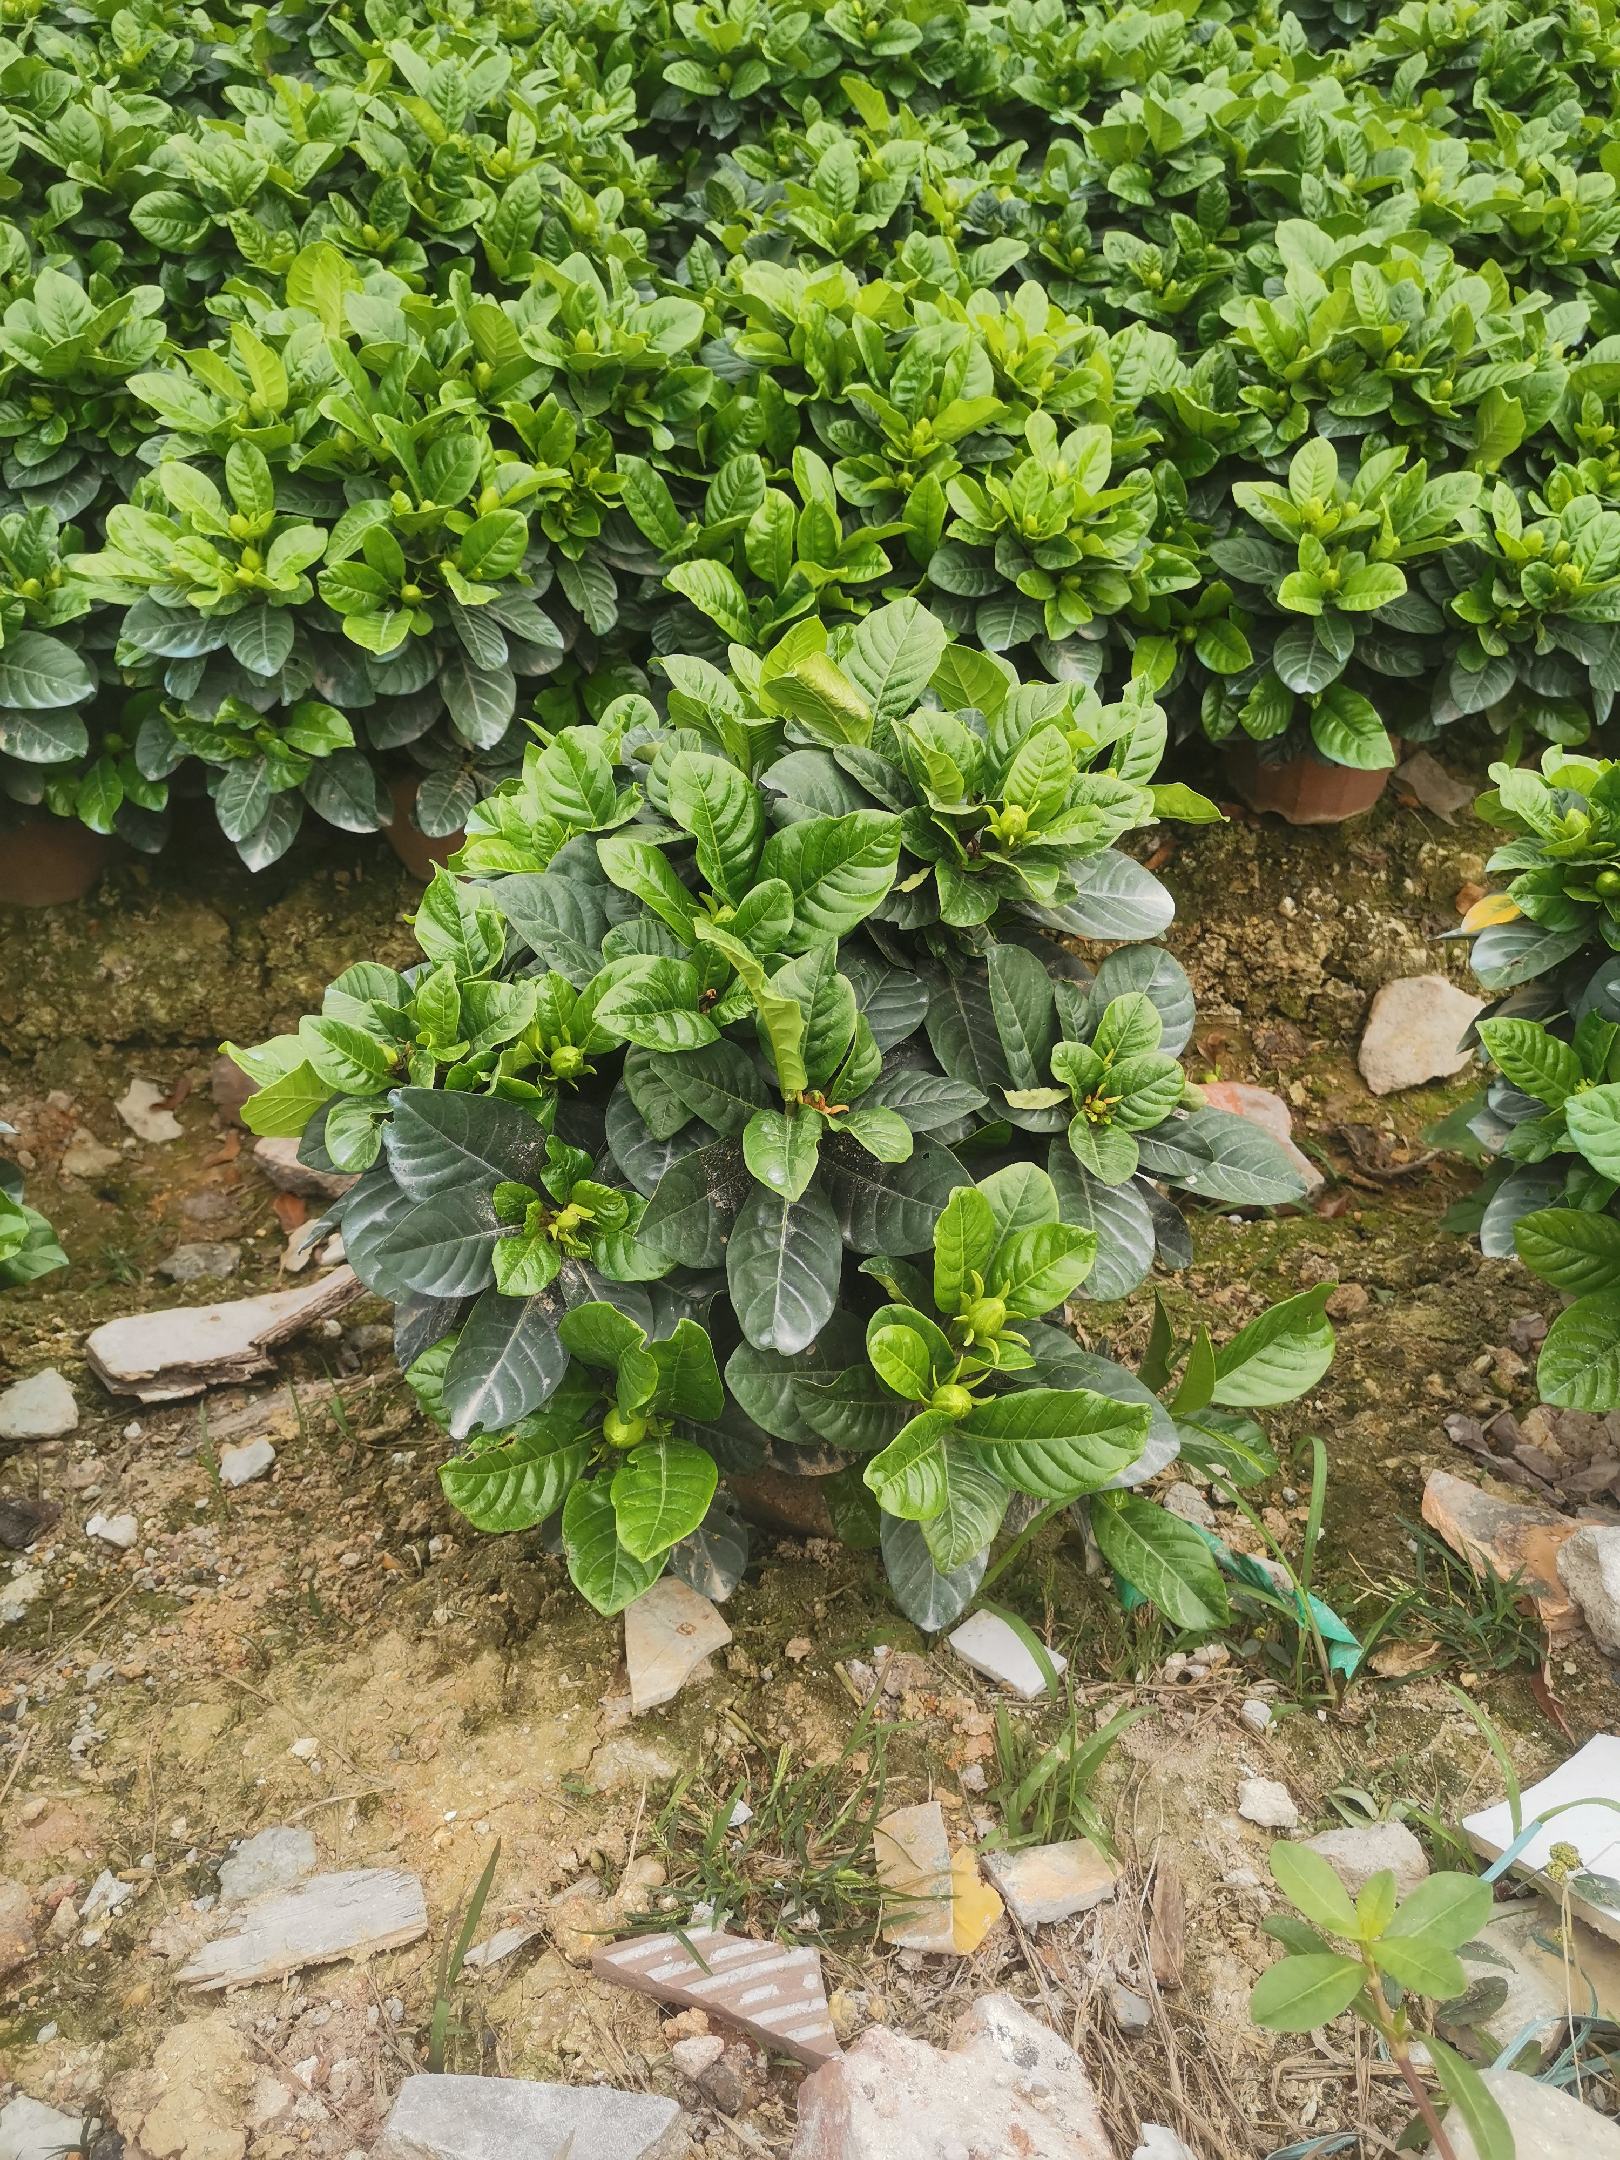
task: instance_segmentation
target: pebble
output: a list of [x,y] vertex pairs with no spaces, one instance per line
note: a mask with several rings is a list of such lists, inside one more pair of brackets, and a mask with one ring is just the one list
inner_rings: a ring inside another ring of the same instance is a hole
[[1168,1513],[1182,1520],[1207,1530],[1214,1530],[1217,1526],[1217,1518],[1211,1504],[1196,1487],[1185,1481],[1177,1481],[1170,1486],[1163,1496],[1163,1503]]
[[219,1868],[220,1896],[232,1903],[270,1892],[288,1889],[316,1870],[318,1848],[310,1830],[294,1826],[271,1826],[243,1841]]
[[1244,1701],[1239,1710],[1240,1722],[1250,1731],[1258,1735],[1267,1732],[1273,1724],[1273,1712],[1267,1703],[1257,1698],[1252,1698]]
[[1248,1821],[1268,1829],[1289,1830],[1299,1827],[1300,1818],[1295,1802],[1284,1785],[1278,1781],[1256,1777],[1246,1777],[1240,1780],[1238,1791],[1238,1814]]
[[276,1461],[276,1450],[269,1440],[261,1437],[242,1444],[222,1446],[219,1455],[219,1474],[221,1483],[229,1487],[238,1488],[265,1475]]
[[58,1369],[47,1367],[0,1392],[0,1439],[19,1441],[47,1440],[62,1437],[77,1429],[80,1414],[72,1388]]
[[90,1516],[85,1525],[86,1536],[124,1551],[131,1549],[137,1541],[139,1533],[138,1521],[134,1513],[124,1512],[111,1516],[99,1512]]
[[134,1895],[135,1885],[119,1880],[110,1869],[105,1869],[95,1881],[80,1908],[78,1917],[81,1922],[92,1922],[115,1915]]
[[188,1284],[201,1280],[228,1276],[236,1270],[241,1260],[241,1245],[230,1241],[197,1241],[180,1244],[157,1265],[157,1272],[178,1284]]
[[160,1107],[169,1091],[145,1080],[132,1078],[123,1096],[114,1104],[118,1115],[138,1140],[151,1143],[169,1143],[183,1138],[183,1130],[171,1109]]
[[1394,1873],[1398,1892],[1405,1897],[1429,1875],[1429,1865],[1420,1842],[1404,1824],[1392,1821],[1346,1826],[1319,1834],[1305,1841],[1307,1848],[1328,1861],[1354,1898],[1375,1874],[1388,1870]]
[[81,1126],[75,1130],[62,1157],[60,1167],[64,1176],[89,1180],[106,1175],[121,1165],[123,1159],[119,1151],[101,1142],[89,1128]]
[[1107,1989],[1108,2003],[1117,2029],[1127,2038],[1140,2038],[1150,2030],[1152,2022],[1151,2006],[1145,1997],[1136,1991],[1116,1981],[1110,1983]]

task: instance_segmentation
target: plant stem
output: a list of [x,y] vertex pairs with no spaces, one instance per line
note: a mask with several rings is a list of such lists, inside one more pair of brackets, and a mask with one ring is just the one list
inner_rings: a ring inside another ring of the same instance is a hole
[[1391,2010],[1383,1993],[1380,1976],[1370,1956],[1363,1950],[1362,1959],[1367,1975],[1366,1992],[1374,2013],[1374,2021],[1391,2059],[1399,2072],[1428,2131],[1437,2160],[1457,2160],[1456,2149],[1412,2060],[1401,2022]]
[[1070,1503],[1064,1499],[1051,1503],[1037,1515],[1013,1541],[981,1581],[979,1592],[980,1596],[992,1586],[1024,1548],[1049,1521]]

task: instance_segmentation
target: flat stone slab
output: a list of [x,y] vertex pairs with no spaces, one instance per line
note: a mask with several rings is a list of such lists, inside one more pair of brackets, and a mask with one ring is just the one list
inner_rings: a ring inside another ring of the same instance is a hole
[[[1620,2128],[1613,2119],[1599,2115],[1569,2093],[1514,2071],[1490,2069],[1481,2073],[1485,2086],[1507,2117],[1515,2160],[1620,2160]],[[1457,2160],[1480,2160],[1478,2146],[1455,2110],[1448,2112],[1445,2125]]]
[[1376,1875],[1387,1870],[1395,1875],[1398,1894],[1405,1898],[1430,1874],[1429,1864],[1419,1841],[1406,1825],[1392,1821],[1337,1828],[1304,1840],[1305,1846],[1329,1862],[1353,1898]]
[[1119,1878],[1119,1867],[1090,1840],[1084,1838],[1008,1852],[986,1854],[981,1864],[1014,1915],[1025,1928],[1061,1922],[1114,1897]]
[[421,1881],[415,1875],[392,1869],[363,1869],[318,1875],[286,1893],[256,1899],[243,1908],[236,1929],[203,1947],[179,1973],[179,1982],[203,1989],[227,1988],[276,1979],[308,1966],[350,1958],[362,1958],[412,1942],[427,1932],[428,1918]]
[[[1612,1887],[1620,1873],[1620,1737],[1601,1733],[1520,1796],[1521,1823],[1538,1825],[1512,1864],[1515,1871],[1535,1882],[1559,1906],[1567,1896],[1570,1912],[1603,1934],[1620,1942],[1620,1888]],[[1507,1800],[1463,1818],[1462,1827],[1475,1849],[1491,1860],[1498,1859],[1514,1840],[1512,1808]],[[1554,1847],[1571,1846],[1579,1856],[1582,1871],[1567,1880]],[[1598,1903],[1599,1888],[1613,1889],[1612,1902]]]
[[893,1946],[937,1953],[954,1951],[952,1854],[942,1807],[935,1801],[893,1810],[873,1828],[876,1871],[885,1895],[881,1936]]
[[1421,1506],[1422,1520],[1473,1566],[1484,1566],[1504,1582],[1519,1574],[1525,1594],[1534,1601],[1538,1617],[1550,1638],[1559,1639],[1578,1631],[1579,1622],[1574,1602],[1560,1576],[1560,1549],[1582,1525],[1545,1504],[1501,1499],[1448,1472],[1436,1470],[1426,1479]]
[[591,1968],[596,1977],[685,2008],[696,2008],[736,2026],[763,2045],[781,2051],[812,2067],[839,2054],[839,2043],[829,2015],[819,1954],[808,1948],[786,1949],[776,1943],[734,1936],[715,1928],[693,1927],[681,1933],[636,1937],[602,1947],[592,1953]]
[[[1047,1691],[1048,1679],[1018,1632],[996,1614],[982,1610],[975,1613],[948,1637],[951,1650],[975,1671],[1011,1689],[1024,1700],[1033,1700]],[[1054,1672],[1061,1677],[1068,1663],[1064,1655],[1048,1649],[1047,1654]]]
[[673,1575],[665,1575],[624,1610],[624,1638],[633,1714],[638,1715],[671,1701],[705,1659],[732,1641],[732,1632],[711,1601]]
[[362,1286],[346,1266],[307,1286],[235,1301],[131,1315],[106,1323],[91,1333],[85,1346],[89,1367],[111,1392],[132,1395],[144,1402],[173,1401],[202,1393],[209,1386],[244,1382],[274,1370],[270,1352],[320,1320],[338,1312],[360,1295]]
[[685,2116],[676,2102],[659,2096],[627,2093],[604,2087],[562,2085],[484,2076],[412,2075],[401,2085],[372,2160],[552,2160],[565,2153],[572,2160],[683,2160],[690,2148]]
[[0,2109],[0,2160],[62,2160],[62,2154],[78,2151],[84,2118],[71,2116],[20,2093]]
[[20,1441],[47,1440],[66,1436],[78,1427],[79,1411],[72,1387],[56,1367],[46,1367],[0,1392],[0,1439]]

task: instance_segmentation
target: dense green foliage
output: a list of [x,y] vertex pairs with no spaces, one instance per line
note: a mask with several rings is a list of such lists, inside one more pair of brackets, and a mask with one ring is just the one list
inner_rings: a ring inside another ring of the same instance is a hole
[[[1186,975],[1149,937],[1169,920],[1168,895],[1112,842],[1152,815],[1165,715],[1139,684],[1110,707],[1083,683],[1021,683],[1010,663],[958,643],[913,599],[832,632],[805,620],[761,657],[737,646],[730,674],[694,654],[662,661],[663,705],[627,692],[590,724],[561,728],[477,810],[460,860],[434,877],[414,921],[422,960],[404,973],[364,960],[346,970],[295,1032],[233,1054],[260,1086],[243,1113],[257,1132],[300,1136],[305,1161],[359,1174],[339,1211],[350,1264],[396,1307],[396,1348],[420,1396],[463,1450],[442,1467],[448,1496],[483,1529],[530,1529],[556,1518],[574,1581],[602,1611],[617,1610],[672,1563],[706,1587],[734,1583],[747,1547],[721,1476],[770,1470],[819,1477],[841,1534],[877,1545],[904,1609],[932,1628],[961,1612],[1009,1512],[1090,1499],[1092,1532],[1122,1574],[1183,1626],[1213,1626],[1227,1610],[1216,1559],[1201,1534],[1130,1490],[1186,1450],[1242,1485],[1271,1464],[1252,1412],[1313,1386],[1332,1353],[1323,1287],[1274,1308],[1221,1348],[1158,1329],[1143,1378],[1080,1348],[1058,1322],[1071,1296],[1114,1299],[1192,1252],[1177,1195],[1251,1207],[1298,1200],[1304,1185],[1276,1141],[1203,1100],[1179,1063],[1195,1018]],[[1093,968],[1075,950],[1080,937],[1113,947]]]
[[1518,1255],[1533,1272],[1574,1301],[1554,1320],[1541,1352],[1537,1378],[1546,1401],[1600,1413],[1620,1407],[1620,876],[1620,764],[1549,750],[1540,771],[1493,767],[1496,790],[1481,799],[1480,812],[1513,836],[1490,857],[1491,870],[1508,874],[1505,890],[1480,903],[1472,918],[1474,971],[1498,1000],[1478,1031],[1495,1068],[1483,1103],[1471,1119],[1470,1132],[1498,1159],[1480,1203],[1480,1242],[1492,1256]]
[[[21,1171],[12,1163],[0,1157],[0,1289],[27,1283],[66,1264],[67,1258],[45,1216],[24,1201]],[[0,1133],[11,1133],[16,1129],[0,1120]]]
[[799,621],[845,622],[902,595],[923,599],[952,633],[1117,701],[1135,678],[1185,727],[1387,764],[1387,727],[1413,738],[1475,711],[1509,734],[1581,741],[1620,680],[1619,38],[1611,2],[1547,13],[1523,0],[1413,0],[1401,7],[1061,6],[1058,0],[753,0],[278,8],[234,14],[141,0],[11,13],[0,49],[0,778],[8,793],[158,846],[171,790],[207,786],[223,829],[255,866],[289,846],[306,808],[349,830],[384,819],[390,770],[419,776],[424,827],[447,833],[521,763],[530,719],[551,733],[650,687],[647,655],[764,651]]

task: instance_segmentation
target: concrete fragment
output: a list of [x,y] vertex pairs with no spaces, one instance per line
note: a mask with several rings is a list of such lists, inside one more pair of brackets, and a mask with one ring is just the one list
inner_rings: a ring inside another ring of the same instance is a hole
[[220,1895],[223,1902],[237,1902],[289,1888],[313,1873],[318,1863],[314,1834],[300,1826],[271,1826],[242,1841],[219,1868]]
[[[1589,2108],[1567,2092],[1514,2071],[1490,2069],[1481,2072],[1484,2084],[1507,2118],[1515,2160],[1595,2160],[1620,2160],[1620,2125]],[[1456,2109],[1446,2115],[1446,2131],[1457,2160],[1481,2160],[1478,2147]]]
[[341,1198],[356,1182],[354,1175],[316,1170],[302,1163],[298,1156],[299,1140],[290,1137],[260,1138],[253,1149],[254,1159],[276,1189],[306,1198],[327,1201]]
[[941,1804],[935,1801],[893,1810],[879,1821],[874,1830],[875,1868],[884,1893],[881,1933],[884,1940],[897,1947],[948,1953],[954,1949],[952,1907],[952,1856]]
[[676,1935],[641,1936],[596,1948],[590,1959],[595,1977],[734,2025],[765,2046],[781,2050],[812,2067],[838,2053],[838,2041],[829,2016],[819,1954],[810,1948],[785,1949],[776,1943],[734,1936],[714,1928],[692,1927]]
[[183,1138],[183,1130],[171,1109],[160,1107],[169,1091],[145,1080],[132,1078],[123,1096],[115,1104],[118,1115],[137,1139],[149,1143],[169,1143]]
[[1246,1083],[1217,1081],[1203,1084],[1201,1091],[1209,1105],[1243,1118],[1259,1127],[1276,1140],[1305,1184],[1307,1194],[1316,1192],[1325,1182],[1325,1173],[1293,1142],[1293,1116],[1286,1102],[1273,1091]]
[[675,1576],[666,1574],[624,1610],[624,1636],[633,1712],[636,1716],[670,1701],[708,1657],[732,1641],[732,1632],[712,1602]]
[[1090,1839],[1082,1838],[1010,1852],[986,1854],[983,1867],[1020,1923],[1027,1929],[1063,1921],[1114,1897],[1121,1870]]
[[957,2023],[945,2052],[880,2025],[868,2028],[842,2060],[819,2069],[800,2089],[798,2127],[789,2160],[941,2160],[941,2156],[1019,2156],[1019,2160],[1115,2160],[1115,2151],[1084,2068],[1067,2044],[1007,1995],[982,1996]]
[[[1047,1691],[1047,1677],[1016,1630],[998,1615],[981,1609],[951,1633],[948,1639],[951,1648],[970,1668],[1007,1687],[1025,1700],[1033,1700]],[[1063,1655],[1049,1649],[1047,1654],[1055,1673],[1061,1678],[1068,1662]]]
[[1459,1074],[1472,1060],[1474,1050],[1460,1047],[1467,1031],[1484,1008],[1484,1002],[1458,987],[1444,975],[1432,973],[1384,984],[1374,998],[1358,1053],[1358,1065],[1371,1093],[1381,1096]]
[[113,1393],[132,1394],[145,1403],[175,1400],[202,1393],[206,1387],[247,1381],[273,1369],[270,1352],[320,1320],[337,1313],[361,1294],[361,1285],[346,1266],[309,1285],[236,1301],[126,1316],[97,1328],[86,1341],[86,1356],[92,1370]]
[[1303,1841],[1307,1848],[1329,1861],[1353,1899],[1376,1874],[1388,1870],[1394,1874],[1398,1893],[1404,1898],[1430,1875],[1429,1863],[1417,1838],[1404,1824],[1392,1821],[1349,1826],[1325,1832]]
[[1238,1813],[1246,1820],[1265,1828],[1287,1831],[1298,1827],[1300,1819],[1296,1805],[1286,1787],[1278,1781],[1256,1777],[1246,1777],[1240,1780],[1238,1790]]
[[1573,1600],[1600,1648],[1610,1655],[1620,1654],[1620,1526],[1587,1524],[1576,1529],[1557,1551],[1556,1564],[1560,1581]]
[[579,2160],[683,2160],[690,2147],[684,2114],[675,2102],[658,2096],[626,2093],[599,2086],[570,2086],[500,2078],[425,2074],[410,2076],[401,2087],[374,2152],[374,2160],[521,2160],[551,2160],[555,2154],[577,2155]]
[[240,1262],[241,1246],[233,1241],[194,1241],[180,1244],[157,1264],[157,1272],[175,1283],[182,1285],[205,1279],[226,1277],[234,1272]]
[[58,1369],[48,1366],[0,1392],[0,1439],[18,1441],[49,1440],[67,1435],[78,1427],[79,1413],[74,1391]]
[[138,1520],[134,1514],[128,1511],[109,1516],[99,1511],[86,1520],[85,1533],[87,1537],[121,1550],[129,1550],[136,1544],[139,1534]]
[[1579,1627],[1574,1604],[1560,1577],[1557,1554],[1581,1524],[1544,1504],[1499,1499],[1467,1481],[1438,1469],[1430,1474],[1423,1489],[1422,1520],[1474,1566],[1483,1566],[1505,1582],[1518,1574],[1546,1632],[1554,1639],[1566,1637]]
[[0,2160],[66,2160],[82,2151],[83,2117],[70,2116],[31,2097],[19,2093],[0,2109]]
[[261,1437],[239,1445],[221,1447],[219,1451],[219,1474],[222,1485],[232,1488],[239,1488],[267,1474],[277,1459],[275,1448],[268,1439]]
[[427,1912],[420,1880],[413,1874],[391,1869],[360,1869],[320,1875],[283,1894],[256,1899],[240,1913],[235,1930],[205,1946],[179,1973],[181,1983],[211,1989],[277,1978],[311,1965],[364,1957],[414,1941],[428,1930]]

